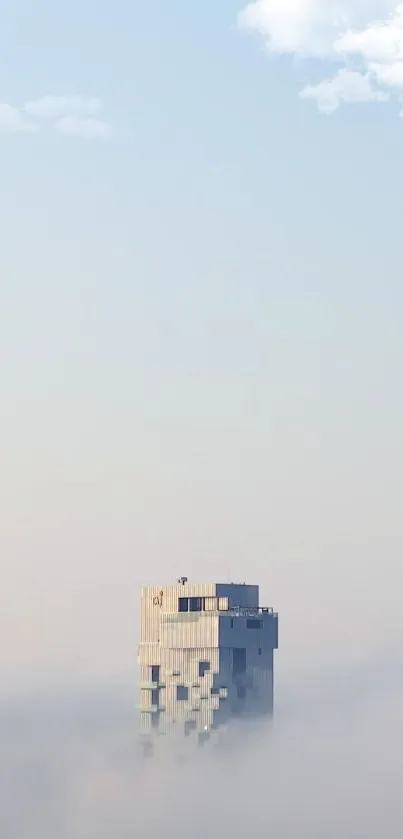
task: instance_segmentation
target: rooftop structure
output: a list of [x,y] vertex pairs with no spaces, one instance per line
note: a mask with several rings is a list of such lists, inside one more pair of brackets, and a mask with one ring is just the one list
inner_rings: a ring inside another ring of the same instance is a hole
[[143,588],[141,594],[141,636],[139,650],[139,662],[141,671],[140,702],[142,729],[144,734],[180,734],[196,737],[201,744],[208,739],[213,731],[230,721],[232,717],[245,714],[271,715],[273,711],[273,655],[278,646],[278,617],[272,608],[259,606],[259,586],[242,584],[192,584],[184,576],[173,586]]

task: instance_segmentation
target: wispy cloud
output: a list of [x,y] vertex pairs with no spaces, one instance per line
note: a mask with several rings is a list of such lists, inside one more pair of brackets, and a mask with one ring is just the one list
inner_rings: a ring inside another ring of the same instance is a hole
[[24,132],[32,133],[38,130],[38,126],[33,122],[26,120],[23,114],[19,109],[7,104],[0,104],[0,133],[14,134]]
[[358,103],[380,101],[385,101],[389,99],[388,94],[382,91],[374,89],[369,77],[358,72],[342,69],[333,78],[321,81],[318,85],[307,85],[300,93],[301,99],[310,99],[316,101],[319,109],[323,113],[329,114],[333,112],[343,103]]
[[24,109],[29,115],[41,120],[53,120],[65,117],[82,117],[95,116],[100,113],[102,107],[102,103],[100,99],[95,97],[71,96],[57,96],[49,95],[36,100],[25,103]]
[[363,102],[382,102],[388,98],[400,100],[403,86],[403,4],[396,5],[396,0],[374,0],[370,3],[359,0],[254,0],[239,14],[238,23],[240,28],[256,32],[264,39],[268,49],[273,55],[290,54],[302,59],[312,57],[323,62],[340,65],[336,73],[314,85],[308,84],[301,93],[302,98],[315,100],[321,112],[329,113],[337,109],[342,103]]
[[36,100],[29,101],[19,107],[6,103],[0,104],[0,133],[6,133],[37,132],[43,129],[51,130],[66,136],[92,140],[99,139],[106,139],[112,135],[111,127],[107,121],[101,118],[102,108],[102,103],[99,98],[76,95],[72,96],[59,96],[49,95]]
[[62,134],[72,137],[79,137],[88,139],[107,138],[111,135],[111,129],[108,123],[102,120],[93,118],[85,118],[71,115],[64,117],[57,121],[55,126],[57,131]]

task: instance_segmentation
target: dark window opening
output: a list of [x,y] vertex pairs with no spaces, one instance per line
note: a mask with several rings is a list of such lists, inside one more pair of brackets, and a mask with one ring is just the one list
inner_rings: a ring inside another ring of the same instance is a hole
[[233,648],[233,674],[236,675],[242,674],[246,672],[246,648]]
[[234,620],[232,617],[231,622],[231,629],[234,628]]
[[189,611],[192,612],[199,612],[203,611],[203,598],[197,597],[191,597],[189,603]]
[[214,696],[219,695],[220,691],[218,687],[212,687],[211,690],[211,695]]
[[241,685],[238,685],[237,690],[237,695],[238,699],[243,700],[245,700],[246,696],[246,690],[245,686]]
[[248,619],[247,622],[247,628],[250,629],[261,629],[262,627],[262,623],[260,620],[256,619]]
[[151,681],[154,683],[158,683],[160,680],[160,666],[158,665],[153,665],[151,668]]
[[204,677],[205,673],[209,672],[210,670],[210,662],[205,661],[201,661],[200,663],[199,661],[199,677]]
[[258,651],[258,655],[261,656],[262,654],[262,648],[259,648]]
[[187,687],[182,685],[177,685],[176,696],[177,700],[180,701],[188,701],[189,691]]
[[153,745],[151,742],[147,741],[143,743],[143,756],[146,758],[151,757],[153,754]]
[[182,613],[190,611],[189,610],[189,600],[188,598],[180,597],[178,601],[178,612]]
[[159,702],[159,691],[158,689],[154,689],[153,691],[152,689],[151,700],[151,704],[154,706],[158,706]]
[[203,731],[198,734],[198,742],[199,746],[204,746],[206,742],[210,739],[210,735],[208,731]]
[[189,736],[193,730],[194,731],[197,727],[197,724],[195,720],[187,720],[186,722],[185,720],[184,730],[185,736]]

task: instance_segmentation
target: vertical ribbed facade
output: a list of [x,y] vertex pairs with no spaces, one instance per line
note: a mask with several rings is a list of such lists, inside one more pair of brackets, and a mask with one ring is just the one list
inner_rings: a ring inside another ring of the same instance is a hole
[[140,678],[140,706],[143,733],[156,734],[195,735],[201,743],[215,729],[235,715],[248,714],[271,713],[273,708],[273,651],[278,647],[278,618],[272,609],[259,607],[259,588],[255,586],[213,583],[196,585],[184,579],[173,586],[143,588],[141,594],[141,636],[139,650]]

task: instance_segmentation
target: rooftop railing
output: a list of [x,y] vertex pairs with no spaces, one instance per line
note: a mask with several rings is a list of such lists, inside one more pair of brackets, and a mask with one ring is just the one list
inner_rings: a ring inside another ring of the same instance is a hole
[[238,606],[234,606],[223,612],[220,614],[228,614],[231,616],[247,616],[245,617],[266,616],[276,617],[278,616],[272,607],[258,607]]
[[166,622],[173,622],[178,620],[187,621],[191,620],[195,621],[202,616],[207,617],[217,615],[222,616],[226,616],[234,618],[239,617],[256,617],[263,618],[265,617],[278,618],[278,613],[271,607],[234,606],[224,609],[206,610],[187,612],[183,612],[163,613],[162,620]]

